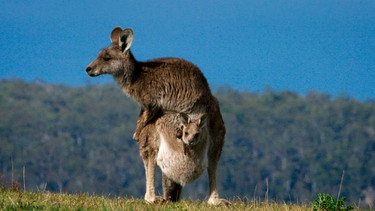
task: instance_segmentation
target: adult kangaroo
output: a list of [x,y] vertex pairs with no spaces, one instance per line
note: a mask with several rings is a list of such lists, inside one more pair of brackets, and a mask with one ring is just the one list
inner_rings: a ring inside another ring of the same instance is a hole
[[129,96],[141,105],[141,113],[138,119],[134,139],[141,142],[139,135],[142,130],[150,121],[154,121],[164,112],[172,112],[189,114],[198,114],[204,112],[207,116],[207,125],[211,143],[208,149],[209,198],[208,202],[211,204],[218,204],[222,203],[217,190],[217,167],[218,163],[224,143],[225,129],[224,123],[221,115],[218,102],[211,92],[206,79],[198,67],[191,63],[185,60],[177,58],[161,58],[143,62],[137,61],[130,50],[134,37],[133,30],[129,28],[123,30],[122,28],[116,26],[112,31],[110,36],[112,43],[109,47],[102,49],[96,59],[87,66],[86,70],[87,74],[93,77],[103,74],[111,74],[119,85],[125,94]]

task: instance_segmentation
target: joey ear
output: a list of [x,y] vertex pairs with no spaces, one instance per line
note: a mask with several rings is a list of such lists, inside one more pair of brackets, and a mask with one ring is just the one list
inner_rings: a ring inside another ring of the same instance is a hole
[[132,44],[134,38],[134,34],[132,29],[131,28],[127,28],[122,31],[119,38],[119,43],[123,53],[124,53],[129,50]]
[[110,38],[112,42],[113,45],[118,45],[119,40],[121,32],[123,31],[121,27],[117,27],[113,29],[111,33]]
[[187,125],[190,121],[190,119],[188,115],[184,113],[180,113],[180,115],[179,113],[180,119],[183,125]]
[[199,120],[199,126],[201,127],[205,126],[205,125],[207,122],[207,115],[205,114],[202,116],[201,117]]

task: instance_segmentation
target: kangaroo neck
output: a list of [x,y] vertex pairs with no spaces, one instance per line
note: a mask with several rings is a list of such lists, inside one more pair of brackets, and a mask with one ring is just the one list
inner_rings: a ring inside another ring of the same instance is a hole
[[123,66],[123,71],[120,71],[119,74],[113,76],[115,80],[120,86],[127,95],[129,86],[137,80],[141,71],[139,69],[139,64],[130,50],[129,50],[124,57]]

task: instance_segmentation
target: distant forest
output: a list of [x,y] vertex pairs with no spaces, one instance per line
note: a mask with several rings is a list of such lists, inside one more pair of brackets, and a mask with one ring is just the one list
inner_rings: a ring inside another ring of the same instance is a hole
[[[280,91],[266,90],[261,93],[254,93],[234,90],[228,87],[219,87],[214,89],[214,94],[219,100],[227,131],[226,140],[218,171],[218,182],[221,195],[226,198],[282,200],[288,202],[309,202],[315,199],[317,193],[325,193],[337,195],[343,173],[341,196],[353,203],[368,203],[375,199],[375,102],[371,100],[361,101],[342,95],[334,98],[324,93],[310,92],[303,96],[290,91]],[[135,197],[143,198],[145,190],[145,179],[143,163],[139,155],[137,142],[131,139],[140,108],[134,101],[123,94],[115,84],[95,86],[73,87],[15,80],[1,80],[0,88],[0,182],[9,184],[16,180],[23,184],[23,169],[25,170],[26,190],[32,190],[74,193],[92,193],[110,196]],[[208,191],[207,174],[183,188],[183,198],[204,199]],[[159,174],[157,183],[158,193],[161,193],[161,183]]]

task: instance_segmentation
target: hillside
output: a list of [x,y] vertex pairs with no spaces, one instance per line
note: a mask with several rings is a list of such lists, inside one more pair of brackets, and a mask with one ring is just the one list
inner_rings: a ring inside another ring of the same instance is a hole
[[[260,94],[236,91],[226,87],[220,87],[214,93],[218,99],[227,129],[226,143],[219,166],[219,185],[222,196],[229,198],[233,197],[278,200],[289,202],[308,202],[313,200],[317,193],[337,194],[343,172],[345,172],[341,194],[347,198],[349,202],[360,203],[373,202],[375,197],[375,105],[373,101],[362,102],[343,96],[333,98],[326,94],[312,92],[303,97],[289,91],[279,92],[267,90]],[[143,164],[139,155],[137,143],[131,139],[139,111],[138,105],[125,95],[113,84],[99,86],[73,87],[3,80],[0,84],[0,173],[3,181],[23,181],[24,172],[26,190],[46,190],[54,192],[86,193],[143,198],[145,184]],[[183,191],[183,198],[204,199],[208,190],[206,174],[197,181],[187,186]],[[160,193],[160,180],[157,185]]]

